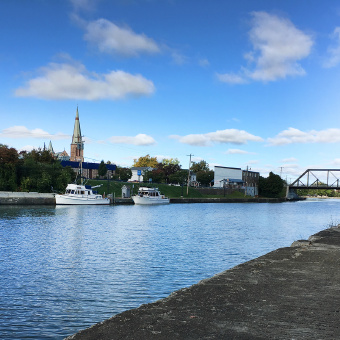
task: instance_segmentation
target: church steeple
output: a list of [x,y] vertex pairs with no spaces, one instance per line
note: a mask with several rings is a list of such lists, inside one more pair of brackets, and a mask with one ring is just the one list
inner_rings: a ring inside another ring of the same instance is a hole
[[78,106],[77,108],[75,122],[74,126],[74,130],[72,140],[72,144],[74,144],[81,143],[82,139],[80,125],[79,117]]
[[79,161],[83,162],[83,153],[84,145],[82,139],[80,124],[79,117],[78,106],[77,108],[75,122],[74,126],[74,130],[72,138],[71,149],[71,153],[70,160],[73,161]]

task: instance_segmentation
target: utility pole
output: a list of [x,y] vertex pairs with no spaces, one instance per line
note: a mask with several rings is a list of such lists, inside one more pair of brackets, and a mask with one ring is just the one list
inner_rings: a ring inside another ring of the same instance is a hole
[[283,167],[280,167],[280,176],[282,179],[282,173]]
[[247,191],[248,181],[248,164],[247,166],[245,180],[245,197],[247,195]]
[[189,154],[191,155],[186,155],[190,157],[189,162],[188,174],[187,187],[187,197],[188,195],[189,187],[190,177],[190,173],[191,161],[191,157],[195,155]]

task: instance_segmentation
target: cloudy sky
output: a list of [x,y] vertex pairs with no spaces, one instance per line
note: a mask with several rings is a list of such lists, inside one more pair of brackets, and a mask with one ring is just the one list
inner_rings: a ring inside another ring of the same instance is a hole
[[21,150],[42,147],[51,140],[55,151],[69,151],[76,110],[78,105],[82,132],[85,139],[85,160],[90,161],[109,160],[117,165],[132,166],[133,159],[148,154],[162,158],[178,158],[183,167],[187,169],[191,153],[195,162],[203,159],[213,166],[248,167],[266,176],[270,170],[292,181],[307,168],[339,168],[340,162],[340,3],[332,0],[273,0],[243,1],[219,0],[210,1],[196,0],[58,0],[2,0],[0,4],[0,90],[0,142]]

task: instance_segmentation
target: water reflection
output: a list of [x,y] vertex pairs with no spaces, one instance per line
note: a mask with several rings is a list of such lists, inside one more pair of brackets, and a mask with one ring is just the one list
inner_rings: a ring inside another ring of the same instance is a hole
[[22,207],[0,206],[0,333],[3,339],[59,339],[125,310],[166,296],[174,290],[190,285],[210,276],[279,247],[288,246],[295,240],[305,238],[335,222],[337,218],[340,200],[326,200],[280,204],[190,204],[147,207],[143,206],[87,207],[78,206],[54,207]]

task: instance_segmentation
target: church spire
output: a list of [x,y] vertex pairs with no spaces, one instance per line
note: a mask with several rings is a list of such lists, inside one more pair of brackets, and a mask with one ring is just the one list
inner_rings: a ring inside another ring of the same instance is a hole
[[80,126],[79,116],[78,107],[77,108],[75,122],[74,126],[74,130],[72,140],[72,144],[75,144],[82,143],[81,129]]
[[83,162],[83,153],[84,145],[82,139],[80,124],[79,118],[78,105],[77,107],[76,116],[75,120],[73,136],[72,135],[71,151],[71,155],[70,160],[73,161],[79,161]]

